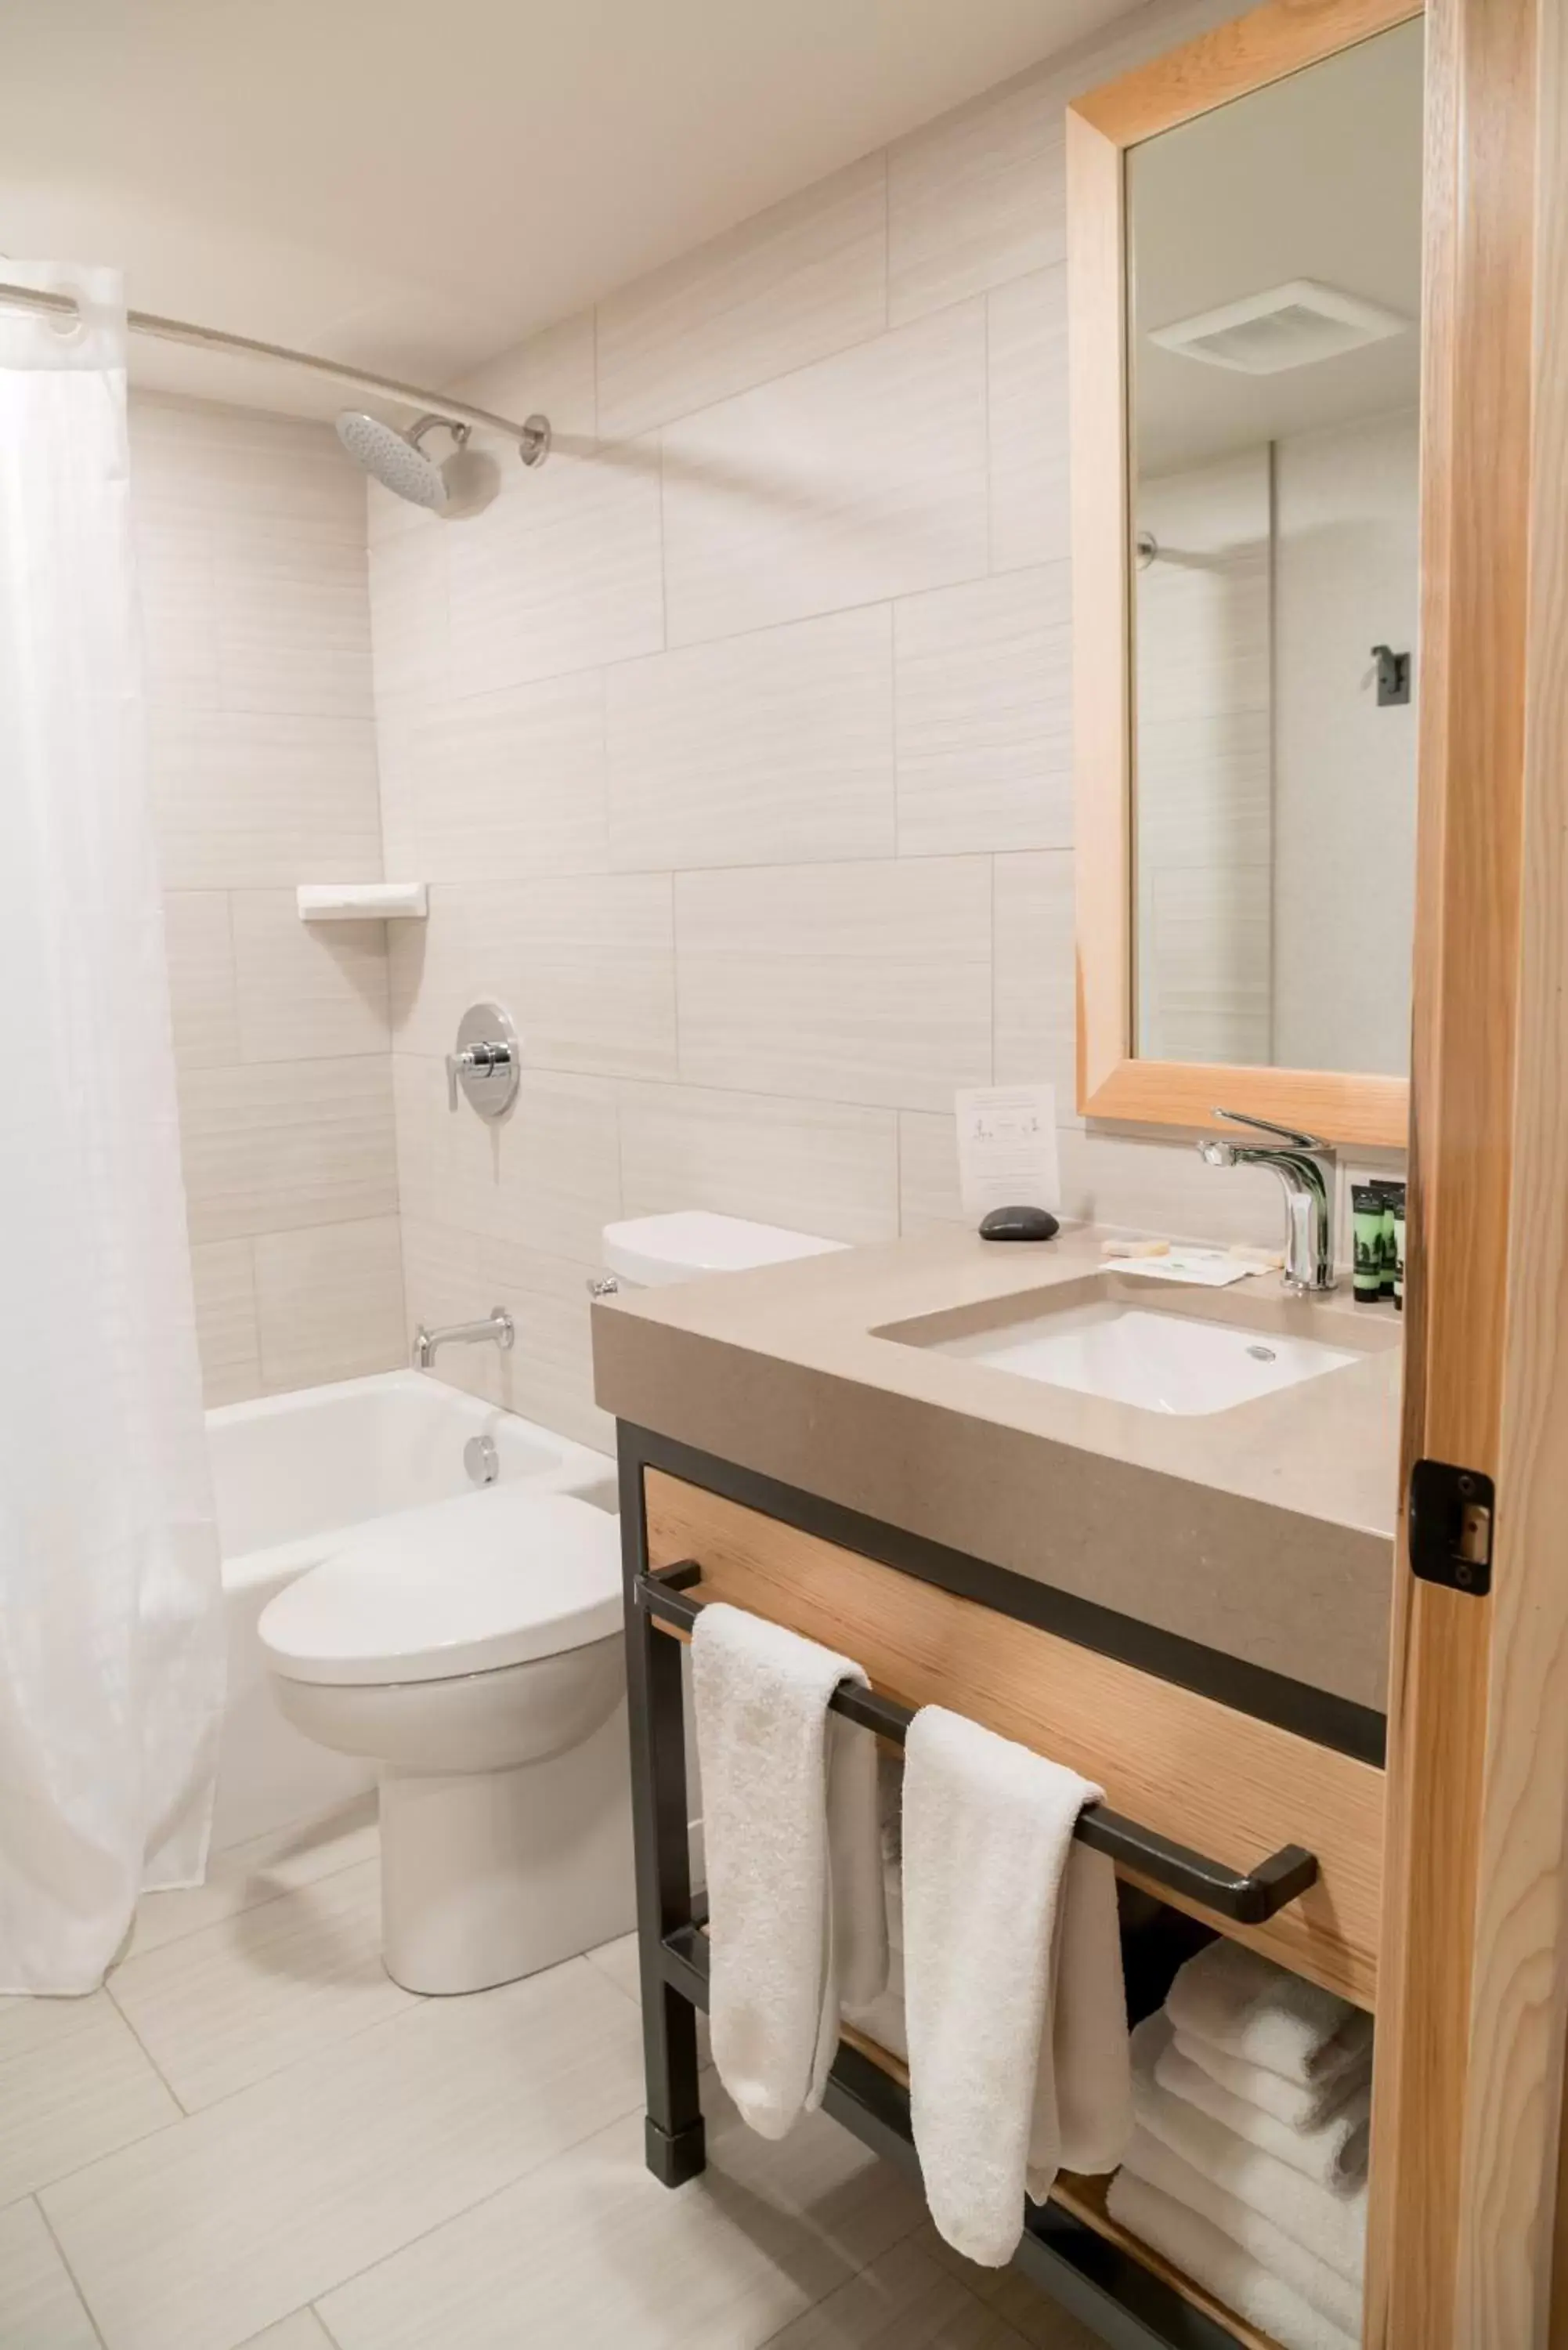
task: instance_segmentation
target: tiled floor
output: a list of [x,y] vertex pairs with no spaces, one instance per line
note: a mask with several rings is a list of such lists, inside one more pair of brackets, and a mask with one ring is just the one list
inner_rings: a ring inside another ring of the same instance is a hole
[[742,2128],[709,2075],[710,2169],[672,2196],[644,2171],[635,1958],[629,1940],[481,1997],[425,2002],[392,1986],[378,1963],[376,1831],[363,1814],[223,1855],[201,1891],[149,1898],[129,1954],[94,1999],[69,2002],[0,2001],[0,2350],[1094,2350],[1090,2338],[1021,2279],[968,2269],[937,2241],[911,2185],[820,2116],[774,2147]]

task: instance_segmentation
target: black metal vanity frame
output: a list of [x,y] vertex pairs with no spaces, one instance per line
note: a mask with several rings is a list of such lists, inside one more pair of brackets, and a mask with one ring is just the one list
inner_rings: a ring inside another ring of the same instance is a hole
[[[691,1883],[681,1650],[657,1625],[689,1626],[700,1610],[701,1561],[649,1572],[642,1472],[654,1468],[764,1515],[1381,1768],[1386,1755],[1383,1715],[722,1461],[628,1422],[618,1423],[618,1451],[649,2168],[665,2186],[679,2187],[705,2168],[695,2015],[708,2005],[708,1950]],[[1016,2264],[1115,2350],[1235,2350],[1235,2338],[1146,2267],[1056,2204],[1029,2205]],[[1315,1878],[1313,1856],[1287,1847],[1245,1877],[1096,1805],[1080,1819],[1082,1839],[1225,1917],[1266,1918]],[[905,2090],[857,2048],[841,2043],[824,2096],[825,2109],[878,2154],[919,2174]],[[900,1743],[911,1715],[894,1701],[841,1684],[835,1709]]]

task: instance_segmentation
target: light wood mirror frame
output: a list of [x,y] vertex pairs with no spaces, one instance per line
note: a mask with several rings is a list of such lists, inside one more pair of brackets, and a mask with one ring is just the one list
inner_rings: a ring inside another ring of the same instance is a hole
[[1075,101],[1066,115],[1070,354],[1077,965],[1077,1108],[1087,1116],[1188,1128],[1211,1128],[1216,1103],[1343,1143],[1405,1148],[1407,1136],[1409,1083],[1394,1076],[1144,1059],[1135,1054],[1132,779],[1133,761],[1126,155],[1136,144],[1423,14],[1421,0],[1274,0]]

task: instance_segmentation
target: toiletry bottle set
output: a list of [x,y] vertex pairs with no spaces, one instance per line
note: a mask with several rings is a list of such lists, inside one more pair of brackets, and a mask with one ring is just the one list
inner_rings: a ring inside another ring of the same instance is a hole
[[1352,1190],[1354,1246],[1353,1287],[1356,1304],[1371,1304],[1388,1299],[1401,1311],[1403,1304],[1407,1185],[1403,1180],[1377,1179],[1354,1183]]

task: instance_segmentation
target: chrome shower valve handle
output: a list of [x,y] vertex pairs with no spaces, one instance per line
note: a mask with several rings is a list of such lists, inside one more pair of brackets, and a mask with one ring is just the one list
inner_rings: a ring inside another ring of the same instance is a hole
[[521,1054],[518,1035],[506,1011],[493,1003],[479,1003],[468,1008],[460,1023],[455,1050],[445,1055],[449,1111],[457,1111],[460,1091],[481,1116],[491,1120],[500,1119],[511,1107],[518,1091]]

